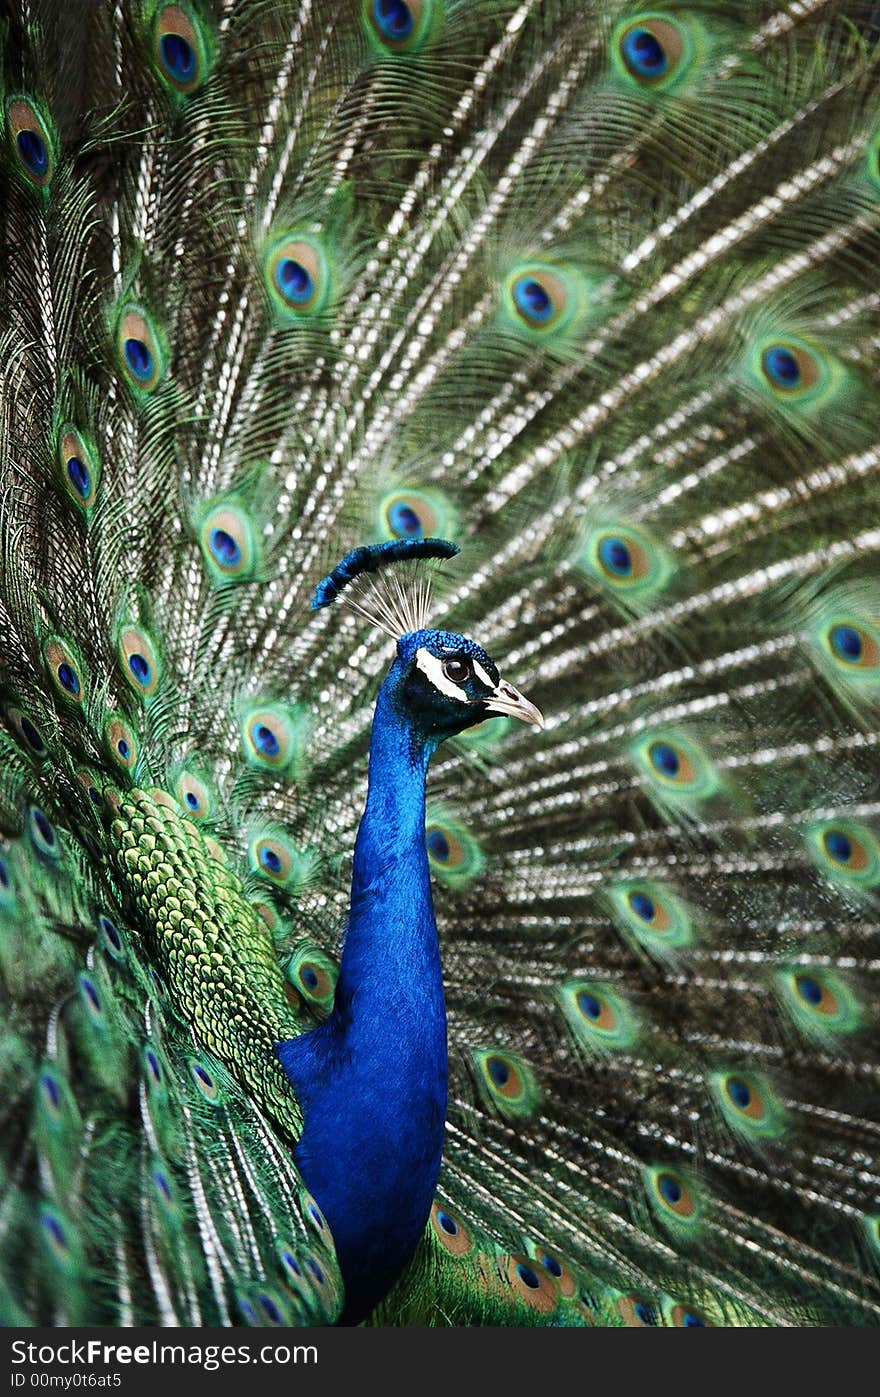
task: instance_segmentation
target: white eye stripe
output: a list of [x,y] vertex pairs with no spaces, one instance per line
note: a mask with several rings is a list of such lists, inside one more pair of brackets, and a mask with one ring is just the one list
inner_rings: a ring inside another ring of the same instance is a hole
[[416,665],[426,676],[435,688],[446,695],[463,703],[469,702],[467,693],[447,678],[443,671],[443,662],[423,646],[416,653]]
[[494,690],[496,686],[485,670],[476,660],[472,660],[473,668],[478,679],[490,690]]

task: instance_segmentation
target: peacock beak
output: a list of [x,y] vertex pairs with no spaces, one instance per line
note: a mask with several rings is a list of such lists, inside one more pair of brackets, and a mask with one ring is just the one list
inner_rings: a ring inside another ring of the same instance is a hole
[[501,681],[487,700],[486,707],[488,712],[514,717],[543,729],[545,725],[544,717],[538,708],[521,694],[515,687],[505,681]]

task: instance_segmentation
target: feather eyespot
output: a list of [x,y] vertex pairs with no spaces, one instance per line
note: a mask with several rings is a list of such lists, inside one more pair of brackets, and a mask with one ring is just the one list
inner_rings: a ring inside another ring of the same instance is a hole
[[660,1314],[656,1305],[646,1298],[637,1294],[618,1296],[615,1303],[617,1312],[627,1327],[657,1327],[661,1322]]
[[368,35],[384,54],[402,56],[419,50],[435,35],[442,20],[443,10],[442,0],[364,0],[363,15]]
[[813,407],[833,396],[844,381],[843,369],[839,362],[818,346],[796,335],[763,337],[754,344],[751,351],[751,373],[761,389],[770,393],[778,403],[790,403],[795,407]]
[[695,53],[696,27],[657,11],[646,11],[624,21],[615,32],[612,50],[616,67],[621,75],[639,88],[656,91],[673,85],[690,69]]
[[98,1026],[103,1026],[105,1022],[104,1010],[100,993],[93,980],[86,973],[79,976],[80,999],[91,1021]]
[[78,510],[89,511],[95,504],[100,474],[99,462],[93,443],[74,427],[67,425],[61,429],[57,441],[57,457],[59,477],[66,494]]
[[473,1245],[471,1236],[463,1222],[440,1204],[436,1202],[432,1206],[430,1218],[432,1230],[437,1241],[446,1252],[455,1257],[463,1257],[470,1253]]
[[41,858],[49,862],[55,862],[60,859],[62,852],[61,844],[54,826],[45,812],[33,804],[28,810],[27,829],[32,847]]
[[814,862],[831,880],[853,888],[871,888],[880,883],[880,842],[868,827],[847,818],[819,822],[808,827],[806,831],[807,849]]
[[378,516],[379,531],[384,540],[417,539],[439,537],[450,538],[455,532],[455,519],[453,511],[445,499],[438,491],[421,489],[416,487],[403,487],[387,494],[379,501]]
[[257,531],[246,511],[230,500],[210,506],[202,516],[199,526],[199,542],[209,573],[217,584],[241,582],[252,578],[259,565],[259,552]]
[[510,1289],[510,1297],[523,1302],[536,1312],[546,1315],[552,1312],[558,1305],[558,1290],[551,1276],[531,1258],[526,1255],[513,1254],[506,1258],[500,1258],[499,1271],[503,1280]]
[[332,1006],[338,974],[338,969],[331,959],[316,946],[305,944],[292,957],[286,972],[288,981],[307,1002],[328,1011]]
[[704,1211],[704,1202],[694,1179],[679,1169],[666,1166],[645,1167],[643,1174],[643,1180],[650,1205],[655,1215],[664,1226],[681,1240],[695,1236]]
[[781,971],[777,977],[777,987],[783,1003],[796,1027],[807,1036],[832,1048],[834,1038],[838,1035],[851,1033],[860,1026],[863,1018],[862,1007],[843,977],[820,966],[796,966]]
[[48,187],[53,177],[57,156],[57,138],[49,121],[31,100],[23,96],[14,96],[7,101],[6,110],[7,129],[18,171],[32,188],[42,191]]
[[43,1238],[54,1260],[63,1267],[71,1266],[73,1259],[73,1251],[68,1230],[59,1213],[54,1209],[44,1205],[40,1210],[39,1215]]
[[115,764],[123,770],[130,771],[136,766],[139,754],[139,749],[132,727],[119,715],[111,713],[106,720],[104,730],[104,742],[109,755]]
[[636,1040],[639,1029],[638,1021],[628,1001],[620,991],[607,984],[594,981],[576,980],[564,984],[558,992],[559,1002],[566,1020],[579,1045],[588,1052],[599,1055],[629,1048]]
[[674,559],[646,531],[622,522],[607,523],[589,528],[575,560],[576,566],[624,605],[638,609],[646,607],[668,585],[675,571]]
[[185,813],[192,820],[199,821],[209,818],[214,813],[215,800],[207,783],[192,770],[184,769],[177,774],[174,784],[174,793]]
[[212,59],[212,45],[210,31],[192,4],[161,5],[153,19],[153,60],[160,78],[175,93],[186,97],[197,90],[204,82],[209,72]]
[[778,1138],[784,1131],[785,1121],[783,1109],[767,1081],[753,1073],[731,1071],[712,1073],[709,1086],[727,1124],[739,1133],[754,1140]]
[[334,280],[331,259],[324,240],[316,234],[300,232],[282,236],[270,245],[265,262],[265,278],[268,290],[276,309],[287,321],[318,316],[328,308],[334,293]]
[[[835,612],[830,618],[826,618],[822,629],[818,632],[819,655],[831,679],[845,688],[847,697],[876,702],[880,696],[880,631],[866,621]],[[878,599],[874,596],[871,603],[876,607]]]
[[505,320],[512,330],[536,340],[559,337],[561,333],[575,328],[583,318],[588,300],[588,284],[586,278],[573,267],[535,261],[517,263],[508,274],[503,285],[502,306]]
[[434,807],[429,809],[426,824],[426,848],[431,869],[444,884],[455,889],[463,889],[482,872],[486,860],[478,842],[467,829],[444,810]]
[[119,365],[130,386],[140,394],[149,394],[158,387],[167,369],[167,352],[164,341],[151,317],[142,307],[131,304],[123,307],[118,318],[115,337]]
[[524,1060],[517,1055],[499,1050],[473,1050],[472,1057],[477,1070],[477,1079],[485,1100],[495,1107],[500,1114],[507,1118],[526,1118],[532,1115],[540,1104],[541,1094],[532,1070]]
[[124,958],[124,948],[121,933],[113,921],[103,913],[98,919],[98,925],[101,941],[105,949],[114,960],[120,960]]
[[670,1327],[713,1327],[711,1323],[703,1314],[689,1306],[674,1304],[669,1307],[667,1321]]
[[191,1059],[189,1065],[192,1078],[202,1097],[212,1105],[217,1104],[221,1101],[220,1088],[212,1072],[198,1059]]
[[680,806],[690,801],[707,799],[719,790],[721,783],[716,769],[697,742],[676,731],[662,731],[649,734],[635,743],[630,750],[655,799]]
[[86,679],[84,665],[78,653],[65,641],[52,637],[44,644],[44,658],[51,682],[59,696],[66,702],[81,705],[86,697]]
[[555,1253],[529,1245],[529,1253],[535,1263],[542,1268],[552,1279],[559,1294],[567,1298],[571,1298],[576,1294],[578,1286],[576,1278],[566,1263],[558,1257]]
[[279,887],[292,890],[303,885],[315,867],[314,855],[307,849],[294,845],[279,832],[254,836],[250,841],[249,850],[250,865],[254,872]]
[[156,693],[161,679],[161,666],[157,648],[149,635],[144,630],[133,627],[123,627],[118,642],[118,658],[123,675],[131,687],[145,698],[150,698]]
[[296,767],[303,754],[307,733],[307,725],[304,713],[289,706],[274,704],[270,705],[255,705],[244,711],[241,718],[241,734],[246,761],[252,768],[280,773]]
[[34,757],[44,759],[48,754],[48,748],[41,731],[29,715],[16,706],[9,706],[5,711],[8,720],[16,736],[24,748]]

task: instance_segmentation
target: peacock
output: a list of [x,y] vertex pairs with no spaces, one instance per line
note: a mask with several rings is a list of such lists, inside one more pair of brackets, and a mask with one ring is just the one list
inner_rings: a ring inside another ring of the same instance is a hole
[[765,1326],[877,1324],[880,1303],[880,17],[865,0],[117,0],[98,6],[12,0],[3,23],[0,242],[0,987],[0,1316],[5,1325]]

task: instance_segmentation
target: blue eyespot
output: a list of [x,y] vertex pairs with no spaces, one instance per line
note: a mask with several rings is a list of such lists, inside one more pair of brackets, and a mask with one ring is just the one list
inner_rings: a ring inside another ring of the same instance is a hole
[[7,868],[5,862],[0,858],[0,887],[7,888],[9,887],[9,877]]
[[130,670],[138,683],[145,686],[149,683],[151,675],[151,667],[148,661],[142,654],[136,652],[129,655],[128,660]]
[[563,1273],[563,1269],[559,1261],[554,1257],[546,1253],[541,1255],[541,1262],[547,1271],[557,1279],[561,1277]]
[[278,1306],[272,1298],[265,1294],[260,1294],[258,1298],[261,1306],[271,1322],[280,1325],[283,1323],[283,1316]]
[[449,841],[441,830],[435,827],[428,831],[426,842],[428,850],[432,857],[441,862],[448,860],[450,853]]
[[298,1277],[301,1277],[302,1273],[298,1263],[290,1251],[286,1250],[282,1252],[282,1260],[291,1272]]
[[822,1002],[823,994],[822,987],[813,977],[802,975],[796,978],[796,986],[799,996],[807,1003],[815,1007]]
[[734,1105],[744,1111],[752,1101],[752,1094],[748,1086],[741,1078],[731,1078],[727,1083],[727,1094]]
[[622,44],[624,60],[634,73],[647,78],[661,77],[668,67],[668,60],[663,47],[655,35],[645,28],[636,27],[627,33]]
[[832,829],[825,832],[822,839],[827,852],[837,863],[846,864],[852,859],[853,845],[848,835],[841,830]]
[[317,1282],[322,1285],[326,1283],[326,1276],[324,1271],[315,1258],[309,1256],[307,1264]]
[[190,791],[185,794],[185,802],[190,809],[197,810],[200,804],[198,798],[194,792]]
[[678,774],[680,767],[680,758],[674,747],[667,743],[658,742],[653,744],[650,749],[650,759],[656,770],[665,776],[673,778]]
[[145,1059],[151,1075],[156,1085],[160,1085],[162,1081],[162,1071],[158,1060],[154,1052],[149,1048],[145,1054]]
[[41,1221],[51,1240],[55,1245],[61,1249],[66,1251],[68,1246],[66,1234],[59,1220],[54,1214],[46,1212],[42,1216]]
[[56,839],[55,831],[51,823],[45,814],[37,808],[33,808],[31,814],[32,822],[40,836],[47,846],[52,847],[55,845]]
[[193,77],[196,67],[196,56],[192,47],[182,35],[170,32],[161,36],[160,47],[162,61],[170,76],[182,84],[186,83]]
[[26,716],[20,715],[19,722],[20,729],[28,744],[36,754],[41,755],[46,751],[42,738],[36,728]]
[[631,895],[629,899],[630,906],[639,918],[646,922],[652,922],[656,913],[656,908],[652,899],[647,895],[640,892],[636,892]]
[[127,760],[130,754],[130,747],[128,743],[125,739],[120,739],[117,743],[117,750],[120,756],[125,760]]
[[220,528],[212,528],[209,535],[209,547],[216,560],[224,567],[236,567],[241,560],[242,556],[240,547],[231,534]]
[[658,1185],[661,1194],[666,1201],[673,1206],[681,1200],[682,1194],[682,1189],[677,1179],[667,1173],[660,1177]]
[[172,1197],[170,1182],[165,1174],[162,1170],[157,1169],[153,1171],[153,1179],[158,1189],[166,1201],[170,1202]]
[[592,1020],[596,1020],[601,1016],[602,1008],[600,1001],[594,996],[584,991],[578,994],[577,999],[578,1005],[582,1013],[588,1018]]
[[301,978],[306,987],[311,990],[315,990],[319,983],[319,978],[317,973],[312,967],[308,966],[301,971]]
[[57,1111],[60,1106],[60,1092],[55,1078],[49,1073],[43,1073],[40,1078],[40,1083],[49,1101],[52,1108]]
[[496,1057],[491,1057],[488,1061],[487,1066],[489,1074],[493,1082],[500,1088],[505,1086],[509,1079],[510,1075],[510,1069],[507,1063],[502,1058]]
[[516,280],[512,288],[513,297],[517,308],[527,320],[536,323],[546,322],[554,313],[553,301],[545,288],[534,277],[524,276]]
[[145,382],[150,380],[154,372],[154,361],[152,353],[146,343],[140,339],[130,337],[125,339],[123,348],[127,364],[133,375],[139,380]]
[[101,1004],[99,994],[93,982],[86,977],[82,977],[80,983],[85,994],[94,1009],[99,1013],[101,1012]]
[[388,519],[389,525],[393,533],[400,537],[411,538],[421,537],[423,533],[422,523],[417,513],[410,505],[403,501],[396,501],[389,510]]
[[657,1319],[656,1312],[652,1306],[644,1302],[639,1301],[634,1306],[634,1313],[641,1323],[651,1326],[656,1325]]
[[195,1076],[209,1089],[213,1089],[214,1083],[209,1073],[197,1062],[192,1065],[192,1070]]
[[63,663],[58,667],[57,674],[58,681],[67,692],[74,696],[78,695],[80,691],[80,683],[77,675],[74,669],[68,663]]
[[414,24],[412,13],[404,0],[373,0],[373,17],[380,32],[390,40],[398,42],[408,37],[413,30]]
[[619,576],[629,576],[633,570],[633,563],[631,551],[623,540],[609,535],[601,541],[598,551],[600,561],[609,571]]
[[280,751],[280,745],[276,735],[267,725],[259,724],[253,729],[253,739],[256,747],[262,754],[268,757],[277,756]]
[[89,497],[91,490],[91,475],[87,467],[81,459],[74,455],[67,459],[66,466],[68,477],[74,489],[84,500]]
[[538,1276],[532,1268],[523,1263],[518,1263],[516,1267],[517,1274],[522,1282],[530,1289],[540,1289],[540,1281]]
[[437,1222],[444,1232],[451,1236],[457,1235],[459,1230],[458,1226],[454,1219],[447,1213],[443,1211],[438,1211],[436,1215]]
[[49,163],[48,151],[45,143],[37,132],[31,129],[24,129],[19,131],[16,140],[18,152],[26,168],[38,179],[44,177],[47,172]]
[[851,663],[857,663],[862,656],[863,648],[863,639],[856,628],[845,625],[838,625],[833,628],[830,635],[831,645],[836,654],[845,661]]
[[259,855],[260,864],[268,871],[277,875],[282,871],[282,860],[276,851],[269,846],[263,845],[260,850]]
[[105,916],[101,916],[99,919],[100,930],[107,939],[116,950],[121,950],[122,946],[121,938],[118,930],[111,920]]
[[776,345],[765,350],[762,356],[762,367],[769,380],[778,387],[785,389],[792,389],[799,386],[801,379],[801,370],[795,355],[786,346]]
[[279,290],[289,303],[298,304],[308,302],[314,294],[314,280],[306,268],[299,262],[291,258],[284,258],[277,265],[275,275]]
[[701,1317],[691,1312],[685,1312],[682,1316],[682,1327],[706,1327],[705,1322]]

